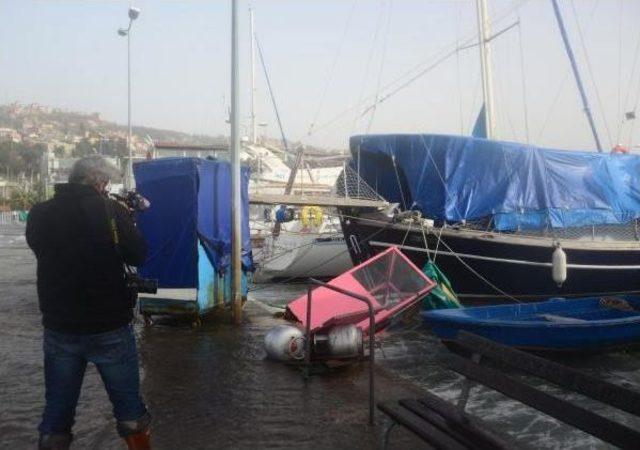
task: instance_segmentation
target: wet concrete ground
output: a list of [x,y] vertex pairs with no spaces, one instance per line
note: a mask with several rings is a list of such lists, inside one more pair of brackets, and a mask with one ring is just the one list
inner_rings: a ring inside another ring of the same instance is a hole
[[[187,326],[156,325],[149,327],[137,326],[142,372],[142,389],[153,418],[153,443],[155,449],[294,448],[378,449],[387,422],[379,412],[374,427],[367,426],[367,362],[313,377],[306,384],[299,369],[267,361],[262,346],[263,335],[279,320],[272,318],[273,307],[282,306],[305,289],[300,285],[260,287],[251,293],[245,312],[245,325],[236,328],[222,319],[214,320],[195,330]],[[43,373],[40,318],[35,287],[35,262],[24,241],[23,228],[19,226],[0,226],[0,449],[35,448],[38,423],[43,405]],[[456,399],[462,384],[461,378],[441,368],[435,360],[446,352],[443,346],[416,322],[395,324],[385,335],[376,354],[377,400],[392,399],[419,394],[420,389],[427,389],[447,399]],[[608,448],[604,444],[485,388],[472,389],[469,409],[522,443],[534,448]],[[117,437],[109,403],[96,370],[91,366],[86,375],[76,417],[74,449],[124,449]],[[640,390],[640,353],[610,354],[564,361],[613,382]],[[409,432],[395,428],[390,437],[390,449],[424,448]],[[620,419],[640,429],[640,421],[632,422],[622,414],[576,396],[568,396],[582,405]],[[544,389],[567,399],[567,394],[541,384]]]

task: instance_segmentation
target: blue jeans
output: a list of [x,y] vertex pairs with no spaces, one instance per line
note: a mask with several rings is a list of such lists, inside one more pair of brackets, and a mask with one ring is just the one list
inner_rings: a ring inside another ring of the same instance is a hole
[[113,406],[113,413],[118,423],[118,429],[121,435],[126,434],[119,424],[142,420],[148,425],[148,413],[140,395],[138,357],[132,325],[107,332],[95,334],[66,334],[44,329],[44,342],[46,403],[42,421],[38,429],[41,434],[70,434],[86,367],[88,362],[94,363],[98,370]]

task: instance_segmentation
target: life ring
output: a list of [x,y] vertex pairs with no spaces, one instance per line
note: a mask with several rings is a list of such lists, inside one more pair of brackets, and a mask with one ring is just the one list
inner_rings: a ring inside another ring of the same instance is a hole
[[323,220],[323,213],[322,209],[318,206],[306,206],[301,209],[300,215],[300,219],[302,224],[305,228],[311,225],[318,227],[322,224]]

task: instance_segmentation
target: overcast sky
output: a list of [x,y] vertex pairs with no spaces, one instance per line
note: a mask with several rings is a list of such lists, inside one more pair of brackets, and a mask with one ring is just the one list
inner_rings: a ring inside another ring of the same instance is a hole
[[[350,135],[365,132],[469,133],[482,101],[477,47],[462,50],[363,115],[376,96],[383,99],[390,91],[388,85],[418,67],[424,68],[476,35],[475,0],[240,0],[242,123],[249,124],[249,54],[248,7],[253,6],[258,34],[287,137],[312,144],[345,148]],[[116,34],[118,27],[126,26],[128,1],[0,0],[0,102],[36,102],[73,110],[102,113],[105,119],[126,123],[126,40]],[[133,123],[204,134],[229,134],[226,119],[230,87],[230,0],[138,1],[133,4],[142,10],[132,33]],[[551,6],[548,0],[488,0],[494,33],[520,20],[520,24],[496,38],[492,45],[498,138],[526,142],[525,112],[532,144],[574,149],[590,149],[594,147]],[[624,111],[636,108],[640,89],[640,60],[634,69],[640,32],[640,2],[636,0],[559,0],[603,143],[607,148],[619,141],[627,144],[632,131],[633,145],[640,144],[640,124],[622,123]],[[257,61],[257,115],[269,135],[279,135],[263,72]]]

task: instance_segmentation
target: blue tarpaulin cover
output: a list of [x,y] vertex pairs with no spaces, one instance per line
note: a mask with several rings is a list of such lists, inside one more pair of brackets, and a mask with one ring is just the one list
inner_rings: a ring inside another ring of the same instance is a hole
[[640,216],[640,156],[546,149],[530,145],[459,136],[433,135],[367,135],[352,137],[350,143],[354,170],[359,166],[360,176],[381,195],[389,201],[401,203],[404,208],[420,210],[424,216],[449,222],[457,222],[492,217],[494,228],[500,230],[532,229],[548,227],[570,227],[592,225],[625,223]]
[[[218,273],[224,273],[230,262],[231,244],[231,193],[230,168],[227,162],[203,160],[196,158],[163,158],[134,164],[134,171],[137,191],[151,202],[151,207],[138,215],[138,225],[148,246],[147,261],[140,271],[142,276],[156,278],[161,288],[198,288],[198,241],[202,242],[211,263]],[[248,169],[243,169],[241,182],[243,207],[242,227],[243,237],[243,265],[245,270],[252,270],[252,262],[249,235],[247,186],[249,175]]]

